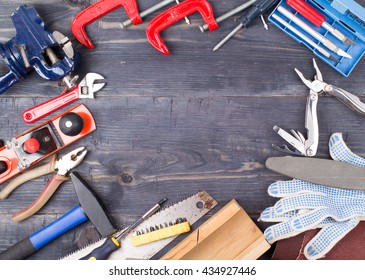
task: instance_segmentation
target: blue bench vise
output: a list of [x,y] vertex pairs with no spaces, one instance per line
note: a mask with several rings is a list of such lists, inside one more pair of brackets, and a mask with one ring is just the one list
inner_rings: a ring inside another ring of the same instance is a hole
[[0,77],[0,94],[8,89],[17,82],[25,79],[28,73],[34,69],[42,78],[52,81],[63,81],[68,87],[72,87],[72,79],[70,74],[79,63],[79,56],[73,49],[71,41],[65,36],[57,31],[51,33],[33,6],[27,5],[22,5],[10,16],[16,29],[16,36],[4,44],[0,44],[0,55],[9,68],[9,72]]

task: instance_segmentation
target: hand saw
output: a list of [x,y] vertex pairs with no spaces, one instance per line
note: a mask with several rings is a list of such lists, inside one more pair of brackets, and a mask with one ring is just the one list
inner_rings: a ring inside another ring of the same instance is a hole
[[[164,208],[152,216],[135,228],[135,231],[141,230],[165,223],[165,222],[174,221],[180,218],[184,218],[192,225],[217,205],[219,203],[205,191],[201,191],[170,206]],[[178,236],[175,236],[144,245],[136,247],[132,245],[131,238],[134,233],[133,231],[120,240],[122,245],[120,249],[112,253],[109,258],[111,260],[136,259],[144,259],[146,260],[151,258]],[[61,258],[61,260],[77,260],[88,254],[94,249],[102,244],[106,240],[104,238]],[[124,231],[122,230],[114,235],[118,235]]]

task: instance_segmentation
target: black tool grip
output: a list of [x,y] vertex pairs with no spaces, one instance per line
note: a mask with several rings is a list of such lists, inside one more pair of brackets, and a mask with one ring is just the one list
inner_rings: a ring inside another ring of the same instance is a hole
[[258,0],[258,1],[254,3],[253,7],[250,9],[246,15],[240,17],[239,20],[243,25],[245,29],[246,28],[249,27],[255,19],[263,14],[269,10],[278,0]]
[[6,250],[1,253],[0,254],[0,260],[19,260],[24,259],[31,255],[32,254],[37,251],[34,247],[29,238],[26,238],[21,241],[10,247]]
[[105,242],[103,244],[92,251],[87,255],[80,259],[81,260],[107,260],[111,253],[115,251],[120,248],[120,245],[118,241],[114,238],[107,238]]

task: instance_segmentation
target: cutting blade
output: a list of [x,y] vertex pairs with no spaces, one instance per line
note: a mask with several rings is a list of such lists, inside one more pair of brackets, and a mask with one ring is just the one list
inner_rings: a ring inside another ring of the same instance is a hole
[[302,180],[321,185],[345,189],[350,189],[365,190],[365,168],[353,165],[348,163],[331,160],[314,158],[304,158],[285,156],[287,157],[274,157],[268,158],[265,164],[268,169],[289,177]]
[[[174,221],[180,218],[185,218],[192,225],[217,205],[219,203],[205,191],[201,191],[193,195],[170,206],[164,208],[152,216],[135,228],[135,230],[127,235],[122,239],[120,241],[122,245],[120,249],[112,253],[109,258],[111,260],[140,259],[146,260],[151,258],[178,236],[175,236],[148,244],[142,246],[134,247],[132,244],[131,237],[139,230],[143,230],[152,226],[163,224],[170,221]],[[77,260],[88,254],[94,249],[102,244],[106,240],[104,238],[62,258],[62,260]],[[114,235],[118,235],[124,231],[122,230]]]

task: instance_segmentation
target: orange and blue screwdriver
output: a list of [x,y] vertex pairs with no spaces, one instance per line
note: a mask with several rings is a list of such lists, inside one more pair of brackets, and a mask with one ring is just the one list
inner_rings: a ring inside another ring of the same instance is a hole
[[127,228],[119,235],[116,237],[112,236],[107,238],[104,243],[100,246],[96,248],[87,255],[79,260],[107,260],[111,253],[112,253],[120,248],[121,246],[120,240],[128,234],[145,220],[154,214],[160,209],[162,204],[168,199],[164,198],[154,206],[135,222]]
[[333,27],[333,26],[326,22],[326,17],[309,4],[303,0],[286,0],[286,2],[290,7],[294,9],[300,14],[313,24],[318,27],[322,27],[324,28],[345,44],[349,45],[353,45],[355,44],[352,40],[347,37],[337,29]]

